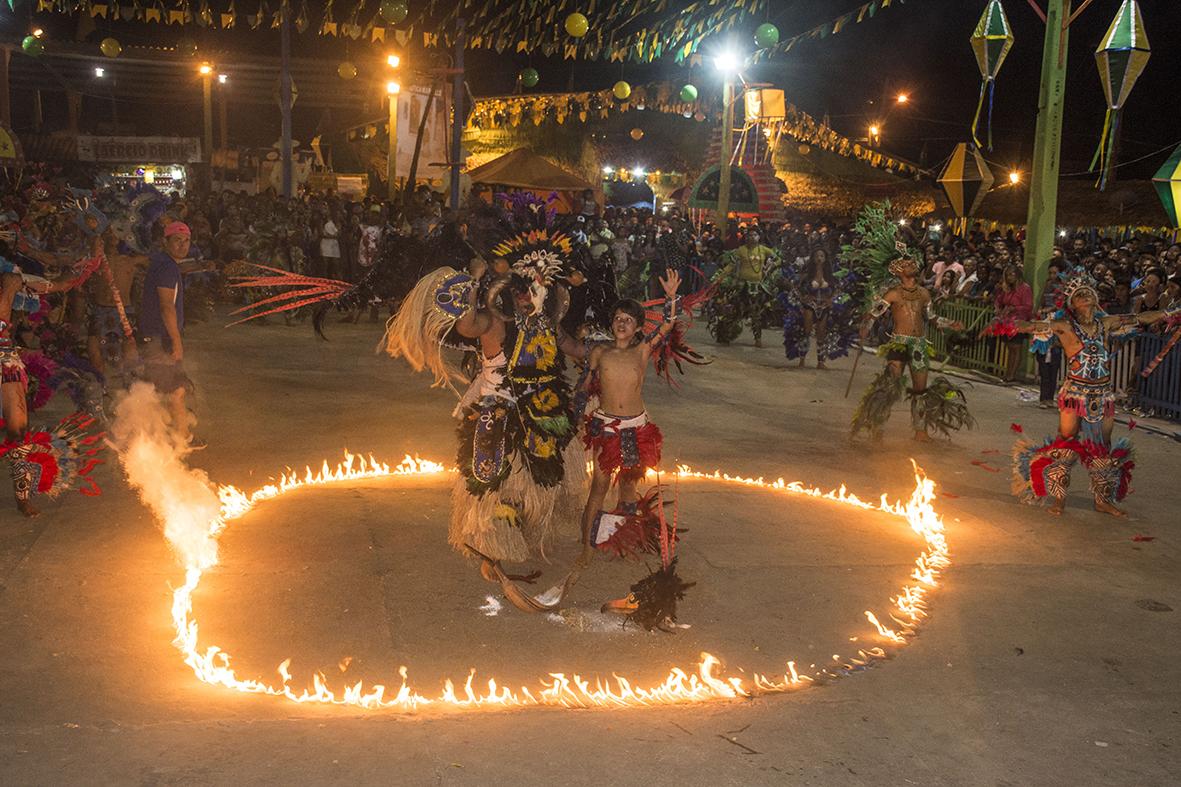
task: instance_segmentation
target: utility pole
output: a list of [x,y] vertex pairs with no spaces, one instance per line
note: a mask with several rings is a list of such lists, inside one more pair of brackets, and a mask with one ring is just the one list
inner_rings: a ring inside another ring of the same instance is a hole
[[717,218],[718,228],[723,244],[727,239],[731,178],[730,160],[733,152],[733,119],[734,87],[730,74],[723,74],[723,106],[721,152],[719,176],[719,188],[717,204]]
[[292,82],[290,66],[290,6],[288,0],[281,0],[280,12],[281,16],[280,30],[281,34],[281,69],[279,99],[281,111],[281,193],[284,198],[290,198],[293,194],[292,129],[291,113],[292,109]]
[[206,162],[211,162],[214,147],[213,138],[212,97],[212,88],[213,70],[211,65],[205,64],[200,67],[200,72],[202,79],[203,109],[203,135],[204,157]]
[[460,170],[464,162],[461,155],[462,132],[466,119],[464,108],[464,75],[465,19],[459,17],[456,22],[456,33],[452,88],[453,94],[450,184],[450,206],[454,212],[459,209]]
[[1069,27],[1081,12],[1090,4],[1092,0],[1083,0],[1078,9],[1072,13],[1072,0],[1046,0],[1045,14],[1031,1],[1045,25],[1045,31],[1036,128],[1035,134],[1025,246],[1024,273],[1033,290],[1035,304],[1040,303],[1049,264],[1056,238],[1057,224],[1056,218],[1060,168],[1061,145]]

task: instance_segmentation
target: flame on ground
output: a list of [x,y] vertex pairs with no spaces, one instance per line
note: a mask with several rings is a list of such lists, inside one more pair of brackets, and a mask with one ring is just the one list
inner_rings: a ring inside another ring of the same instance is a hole
[[[191,600],[204,571],[217,564],[217,539],[227,526],[262,502],[300,488],[367,479],[434,476],[455,472],[437,463],[408,456],[395,466],[350,452],[333,468],[325,461],[317,471],[289,472],[249,494],[228,485],[217,490],[221,511],[201,522],[198,518],[207,511],[212,490],[205,473],[185,467],[182,452],[149,417],[152,428],[128,428],[121,438],[121,458],[129,478],[153,510],[186,571],[184,583],[174,591],[172,615],[176,633],[174,643],[195,675],[203,682],[244,692],[279,696],[298,703],[318,703],[410,711],[426,706],[462,709],[538,706],[617,707],[736,699],[786,691],[849,675],[889,656],[887,649],[905,645],[927,614],[927,597],[950,560],[942,520],[933,508],[935,484],[913,463],[916,487],[907,501],[890,502],[884,494],[875,504],[861,500],[843,487],[827,492],[795,482],[700,472],[681,464],[673,473],[678,480],[720,482],[783,494],[808,497],[858,509],[883,512],[904,520],[926,542],[906,583],[890,601],[887,626],[871,610],[864,613],[881,645],[858,650],[854,656],[834,655],[832,663],[803,673],[789,660],[782,676],[754,675],[748,679],[728,675],[717,657],[705,652],[694,669],[674,668],[658,685],[640,686],[619,675],[591,680],[553,671],[534,688],[522,687],[513,690],[490,679],[477,682],[474,668],[460,684],[447,679],[438,693],[430,697],[410,687],[407,668],[399,668],[399,686],[355,684],[331,689],[323,672],[313,674],[311,687],[294,688],[288,659],[277,667],[278,684],[237,677],[228,654],[213,645],[200,646]],[[140,397],[150,414],[152,404]]]

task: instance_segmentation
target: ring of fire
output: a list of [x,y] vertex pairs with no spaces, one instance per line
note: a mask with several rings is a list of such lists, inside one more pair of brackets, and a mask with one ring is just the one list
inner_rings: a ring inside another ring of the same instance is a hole
[[[798,672],[793,661],[787,661],[784,675],[776,677],[755,674],[750,681],[726,674],[717,658],[705,652],[694,670],[673,669],[659,685],[641,688],[620,675],[590,680],[553,671],[534,688],[522,687],[514,691],[488,678],[485,688],[476,688],[474,668],[460,687],[448,679],[437,696],[426,696],[409,687],[407,667],[400,667],[401,684],[394,692],[379,683],[368,687],[359,682],[335,691],[328,687],[323,672],[314,673],[312,687],[298,691],[290,686],[289,658],[277,667],[282,681],[278,686],[235,676],[229,655],[215,646],[198,647],[198,625],[193,614],[192,597],[204,571],[217,564],[216,550],[186,568],[185,582],[173,592],[172,616],[177,635],[173,642],[200,681],[241,691],[279,696],[298,703],[317,703],[409,711],[428,705],[462,709],[538,706],[589,707],[618,707],[744,698],[782,692],[850,674],[889,656],[891,650],[907,643],[927,614],[927,597],[950,562],[943,521],[933,507],[935,485],[912,460],[916,486],[907,501],[890,502],[884,493],[876,504],[860,500],[843,486],[828,493],[801,483],[700,472],[681,464],[674,473],[682,481],[704,480],[745,486],[782,494],[807,497],[864,510],[880,511],[903,519],[925,541],[907,581],[891,599],[887,619],[897,628],[890,628],[871,610],[863,613],[881,644],[848,657],[833,656],[833,664],[806,675]],[[291,472],[249,494],[230,486],[219,486],[220,514],[209,522],[207,534],[213,545],[231,522],[242,517],[259,503],[301,488],[355,480],[454,473],[440,464],[407,456],[396,467],[346,451],[345,460],[332,469],[325,460],[319,471]]]

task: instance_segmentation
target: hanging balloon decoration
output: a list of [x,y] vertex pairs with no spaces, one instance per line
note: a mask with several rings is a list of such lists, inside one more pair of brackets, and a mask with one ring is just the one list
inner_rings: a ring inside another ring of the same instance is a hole
[[629,133],[632,140],[637,141],[641,140],[644,135],[644,131],[640,128],[636,127],[631,129]]
[[627,82],[623,80],[619,80],[613,86],[612,91],[614,96],[621,101],[627,99],[631,95],[632,89],[631,85]]
[[383,0],[379,7],[379,13],[383,20],[390,24],[396,25],[405,20],[409,12],[408,5],[400,0]]
[[111,37],[106,37],[100,43],[100,50],[102,54],[109,58],[116,58],[121,54],[122,48],[118,40]]
[[578,38],[585,36],[589,29],[589,20],[585,15],[576,12],[568,15],[565,20],[564,25],[565,30],[571,37]]
[[988,97],[988,118],[987,149],[991,151],[993,147],[992,126],[993,99],[996,76],[1014,41],[1014,37],[1000,0],[990,0],[981,17],[971,37],[971,45],[975,55],[982,78],[979,101],[971,127],[972,138],[977,147],[982,147],[978,135],[978,128],[986,93]]
[[535,69],[531,67],[526,67],[520,71],[518,77],[522,85],[527,88],[535,87],[539,82],[539,72]]
[[994,182],[994,177],[977,148],[966,143],[958,143],[938,181],[957,217],[970,216],[974,215]]
[[1181,228],[1181,146],[1178,146],[1151,179],[1173,228]]
[[22,40],[21,47],[23,52],[27,55],[34,57],[40,56],[44,51],[44,43],[39,37],[32,35],[28,35]]
[[754,35],[755,41],[759,48],[766,49],[774,46],[778,44],[780,39],[780,31],[776,26],[770,23],[763,23],[757,27]]
[[1095,53],[1095,58],[1108,105],[1101,140],[1089,168],[1093,171],[1098,163],[1100,171],[1098,186],[1102,191],[1106,185],[1114,142],[1118,135],[1120,112],[1130,93],[1136,80],[1145,67],[1151,53],[1140,11],[1135,0],[1124,0]]
[[698,96],[698,90],[693,84],[686,84],[681,89],[679,95],[682,102],[689,103],[696,101]]
[[350,62],[347,61],[339,63],[337,71],[339,77],[344,80],[353,80],[357,75],[358,71],[355,65]]

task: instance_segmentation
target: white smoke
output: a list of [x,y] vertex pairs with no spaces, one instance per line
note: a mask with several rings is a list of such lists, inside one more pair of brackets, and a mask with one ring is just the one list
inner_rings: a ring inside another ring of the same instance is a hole
[[208,568],[217,563],[217,545],[211,523],[217,522],[221,509],[216,489],[205,472],[188,467],[184,460],[190,450],[186,440],[171,428],[169,413],[152,386],[142,381],[135,383],[117,405],[111,433],[128,481],[162,525],[165,536],[185,568]]

